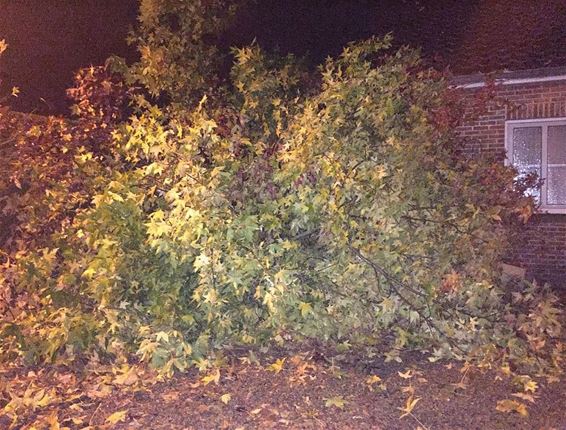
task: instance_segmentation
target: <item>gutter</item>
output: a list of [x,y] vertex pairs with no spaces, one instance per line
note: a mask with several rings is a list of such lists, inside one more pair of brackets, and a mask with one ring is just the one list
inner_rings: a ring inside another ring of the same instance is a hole
[[458,88],[466,89],[471,88],[478,88],[485,87],[486,76],[495,76],[495,83],[498,85],[512,85],[562,81],[566,81],[566,67],[551,67],[549,68],[544,68],[515,71],[506,71],[499,74],[479,74],[455,76],[452,80],[452,86]]

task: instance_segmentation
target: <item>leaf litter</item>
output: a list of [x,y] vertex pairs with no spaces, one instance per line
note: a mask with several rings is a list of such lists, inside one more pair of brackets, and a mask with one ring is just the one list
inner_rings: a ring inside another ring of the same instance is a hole
[[286,351],[282,349],[265,353],[257,351],[227,355],[223,365],[202,364],[202,371],[193,369],[163,381],[151,370],[134,365],[96,366],[96,371],[58,366],[31,370],[12,366],[0,370],[0,428],[29,430],[100,429],[267,429],[271,428],[340,429],[435,429],[470,428],[561,429],[566,426],[566,418],[561,407],[566,403],[566,394],[559,384],[548,384],[521,377],[505,376],[505,371],[483,370],[455,362],[431,363],[415,353],[408,353],[401,363],[376,360],[369,369],[363,360],[342,361],[326,351]]

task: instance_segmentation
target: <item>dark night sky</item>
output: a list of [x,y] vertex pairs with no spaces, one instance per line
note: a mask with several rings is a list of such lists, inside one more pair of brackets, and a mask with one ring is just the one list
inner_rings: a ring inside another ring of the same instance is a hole
[[[255,5],[242,12],[223,40],[225,45],[240,45],[248,43],[255,37],[262,46],[271,49],[278,46],[282,52],[308,53],[313,64],[322,61],[328,54],[336,54],[347,42],[392,32],[398,44],[420,46],[427,58],[438,57],[437,65],[450,67],[455,74],[504,69],[520,69],[547,66],[566,66],[566,0],[258,0]],[[112,53],[134,60],[136,53],[123,42],[129,25],[135,24],[137,0],[0,0],[0,39],[4,37],[11,47],[0,60],[0,76],[5,90],[16,84],[23,92],[13,105],[15,109],[54,113],[66,112],[65,92],[76,69],[93,64],[101,64]]]
[[133,59],[135,54],[124,42],[129,24],[135,24],[137,0],[0,0],[0,39],[4,38],[9,45],[8,49],[0,59],[0,78],[3,82],[4,89],[17,85],[21,90],[20,96],[13,104],[14,109],[27,110],[37,110],[44,113],[66,112],[65,90],[72,82],[74,73],[80,68],[94,64],[102,64],[108,56],[113,53]]

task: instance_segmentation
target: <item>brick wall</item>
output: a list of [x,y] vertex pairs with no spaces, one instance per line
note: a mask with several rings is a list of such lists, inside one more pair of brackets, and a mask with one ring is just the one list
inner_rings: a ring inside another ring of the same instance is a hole
[[[505,124],[507,120],[555,118],[566,117],[566,81],[556,81],[524,84],[500,85],[495,90],[495,99],[489,103],[485,112],[480,115],[471,115],[473,108],[468,109],[466,122],[458,130],[465,139],[465,152],[469,154],[488,153],[503,161],[505,157]],[[507,259],[509,263],[523,267],[527,270],[527,276],[562,287],[566,286],[566,215],[548,214],[538,214],[526,226],[520,239],[510,252]],[[481,89],[471,88],[463,91],[473,100]]]

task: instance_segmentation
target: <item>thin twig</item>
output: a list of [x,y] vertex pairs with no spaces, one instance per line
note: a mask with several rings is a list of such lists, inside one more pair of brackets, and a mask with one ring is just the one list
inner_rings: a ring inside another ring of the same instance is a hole
[[89,422],[88,426],[91,428],[94,417],[100,408],[102,404],[100,401],[97,407],[91,416],[90,420],[89,418]]
[[402,287],[411,291],[418,293],[417,291],[398,280],[381,267],[366,257],[357,249],[351,246],[350,248],[358,257],[364,261],[378,273],[380,274],[388,280],[390,286],[401,300],[404,303],[411,309],[418,313],[420,317],[424,320],[431,330],[436,332],[446,339],[447,342],[454,348],[465,353],[466,351],[461,348],[455,341],[436,325],[431,318],[422,312],[422,308],[416,306],[400,292],[399,287]]
[[424,430],[429,430],[428,427],[425,426],[412,412],[409,412],[409,415],[414,418],[423,429]]

